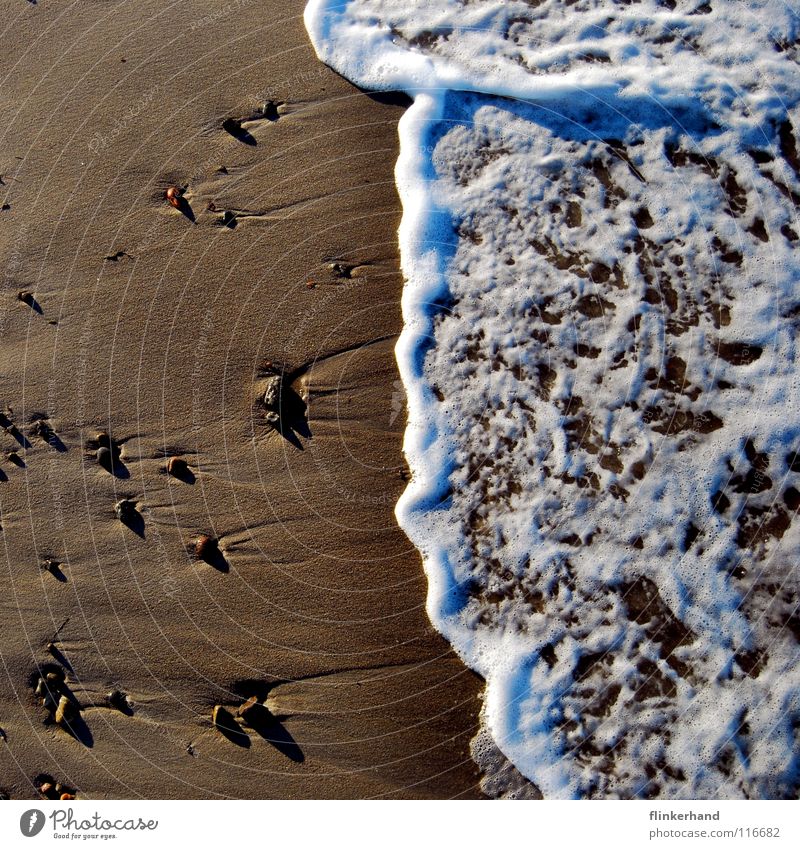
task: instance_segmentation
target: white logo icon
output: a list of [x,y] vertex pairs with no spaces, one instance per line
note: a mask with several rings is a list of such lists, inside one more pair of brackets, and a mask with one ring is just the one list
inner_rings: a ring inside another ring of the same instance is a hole
[[28,837],[32,837],[38,835],[44,827],[45,821],[45,816],[43,812],[37,809],[31,809],[22,814],[20,821],[20,827],[22,834]]

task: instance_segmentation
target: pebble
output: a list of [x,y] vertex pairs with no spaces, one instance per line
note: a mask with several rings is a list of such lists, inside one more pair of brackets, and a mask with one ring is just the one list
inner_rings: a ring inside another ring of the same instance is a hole
[[206,534],[202,534],[195,540],[194,550],[197,557],[203,560],[208,560],[213,558],[219,553],[218,543],[216,539]]
[[77,710],[73,702],[65,696],[61,696],[56,709],[54,717],[56,723],[61,725],[70,723],[76,718]]
[[267,379],[266,387],[263,398],[263,402],[266,407],[271,409],[277,406],[280,398],[281,388],[281,377],[278,375],[273,375]]
[[109,705],[121,711],[128,710],[130,706],[127,696],[125,693],[119,690],[114,690],[107,694],[106,698]]
[[170,186],[166,191],[165,196],[169,203],[175,208],[180,208],[182,203],[182,192],[178,187]]
[[264,105],[262,109],[262,113],[265,118],[270,121],[277,121],[280,116],[279,107],[284,104],[269,100]]
[[104,430],[99,430],[95,435],[94,440],[98,446],[106,447],[110,449],[111,445],[111,438],[108,432]]
[[224,706],[217,705],[213,708],[212,715],[212,721],[215,727],[227,730],[238,730],[238,726],[233,716]]
[[173,476],[178,477],[185,475],[188,471],[188,464],[184,458],[175,456],[169,458],[166,465],[166,469],[167,473]]
[[246,719],[248,714],[252,712],[255,707],[259,704],[258,699],[254,696],[249,698],[238,708],[237,713],[238,716]]
[[60,568],[61,564],[57,560],[51,559],[46,559],[42,565],[42,569],[54,575],[58,575]]
[[119,520],[124,523],[130,521],[135,518],[138,514],[136,507],[136,502],[126,499],[122,499],[115,504],[115,512]]
[[280,422],[280,404],[282,389],[282,379],[281,375],[271,375],[267,380],[262,402],[266,410],[265,418],[270,425],[277,426]]
[[44,441],[48,442],[53,438],[54,434],[53,428],[45,421],[40,419],[36,421],[32,428],[31,433]]

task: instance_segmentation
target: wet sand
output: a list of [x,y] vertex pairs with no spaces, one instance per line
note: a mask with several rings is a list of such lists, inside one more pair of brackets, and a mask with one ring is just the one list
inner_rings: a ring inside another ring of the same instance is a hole
[[[13,798],[37,797],[36,778],[50,775],[86,798],[444,797],[480,795],[468,744],[477,727],[479,681],[430,627],[424,608],[426,586],[418,555],[397,526],[392,509],[406,482],[400,443],[406,416],[392,349],[402,325],[396,232],[401,210],[392,179],[401,106],[361,93],[317,61],[302,26],[302,2],[74,2],[65,6],[2,1],[5,49],[1,58],[0,255],[3,264],[0,348],[0,526],[0,729],[0,790]],[[72,734],[51,723],[33,688],[48,663],[66,671],[65,688],[82,710]],[[215,704],[234,710],[250,695],[264,702],[273,718],[226,736],[210,724]],[[282,433],[270,426],[260,399],[272,372],[287,373]],[[110,472],[96,461],[97,436],[107,431],[122,453]],[[190,545],[200,533],[219,539],[219,556],[199,561]],[[181,479],[165,474],[166,457],[184,456],[190,469]],[[163,197],[170,184],[185,189],[185,207],[174,210]],[[120,523],[113,506],[122,498],[134,502],[133,521]],[[130,711],[107,703],[113,689],[128,696]]]

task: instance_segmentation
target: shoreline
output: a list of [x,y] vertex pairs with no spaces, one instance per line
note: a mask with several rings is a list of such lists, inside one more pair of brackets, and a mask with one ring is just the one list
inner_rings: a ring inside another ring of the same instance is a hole
[[[0,166],[10,207],[0,220],[0,248],[5,259],[2,400],[11,427],[2,450],[19,454],[24,466],[2,461],[3,611],[11,633],[4,637],[0,700],[0,789],[13,798],[36,798],[35,777],[50,774],[85,798],[479,797],[477,769],[468,754],[477,726],[479,680],[459,660],[425,617],[426,584],[418,554],[397,526],[392,509],[405,485],[394,342],[401,329],[397,231],[401,211],[393,179],[400,109],[358,91],[316,60],[303,27],[303,5],[249,2],[194,28],[175,8],[121,3],[102,16],[81,3],[67,22],[41,5],[8,13],[17,34],[1,72],[12,80]],[[55,657],[46,647],[66,619],[55,643],[90,736],[80,740],[49,724],[27,681]],[[267,362],[284,365],[308,414],[289,440],[266,425],[258,401]],[[234,708],[251,694],[261,695],[282,729],[232,742],[210,725],[215,703]],[[123,476],[99,469],[89,444],[104,429],[120,444]],[[218,537],[227,571],[196,561],[186,549],[201,532]],[[121,526],[112,509],[119,498],[133,500],[144,522],[141,535]],[[186,483],[164,474],[165,456],[185,456],[195,481]],[[193,220],[164,203],[164,189],[184,184]],[[110,708],[105,695],[116,688],[130,697],[131,715]],[[65,450],[35,436],[42,415]],[[220,128],[226,117],[242,120],[246,134],[236,137]],[[279,102],[277,120],[258,119],[257,109]],[[148,92],[155,92],[138,114],[119,120]],[[17,300],[21,290],[32,292],[40,312]],[[64,581],[39,567],[57,559]],[[57,29],[59,44],[41,42]]]

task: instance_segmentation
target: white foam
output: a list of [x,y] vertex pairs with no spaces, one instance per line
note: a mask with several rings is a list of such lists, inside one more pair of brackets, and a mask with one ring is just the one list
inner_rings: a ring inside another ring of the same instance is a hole
[[401,151],[395,175],[405,211],[400,231],[405,328],[396,351],[410,406],[404,448],[414,476],[397,509],[398,520],[422,554],[429,583],[428,615],[487,685],[486,718],[497,746],[546,796],[777,797],[797,795],[800,713],[798,571],[800,485],[791,453],[800,446],[796,334],[799,317],[796,205],[800,196],[798,6],[767,0],[740,2],[578,0],[574,3],[366,0],[315,2],[306,7],[306,26],[320,58],[363,87],[406,90],[415,100],[400,123]]

